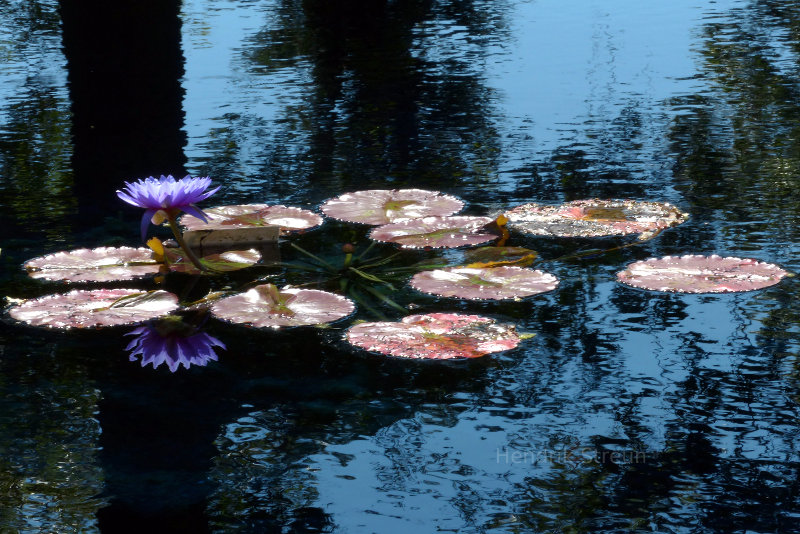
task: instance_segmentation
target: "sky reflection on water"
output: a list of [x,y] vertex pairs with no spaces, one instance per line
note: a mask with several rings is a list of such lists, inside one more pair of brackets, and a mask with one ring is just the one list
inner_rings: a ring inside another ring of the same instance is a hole
[[[114,531],[119,525],[180,524],[193,531],[391,532],[435,528],[466,532],[605,532],[625,529],[666,532],[789,531],[798,518],[798,342],[800,326],[794,278],[760,292],[731,295],[655,294],[618,285],[613,275],[629,262],[666,254],[711,253],[752,257],[798,271],[800,203],[794,198],[800,176],[797,11],[793,3],[776,0],[671,3],[516,1],[387,2],[368,10],[358,2],[234,1],[187,0],[180,8],[180,39],[164,55],[182,54],[186,62],[158,69],[164,80],[180,81],[152,98],[172,114],[145,118],[128,132],[114,121],[112,100],[95,101],[77,93],[80,48],[62,46],[58,5],[53,2],[0,2],[0,217],[2,294],[23,298],[45,291],[17,270],[25,259],[79,245],[136,244],[138,217],[103,196],[136,169],[135,153],[145,153],[140,172],[209,175],[223,187],[216,202],[282,203],[310,209],[347,190],[412,186],[442,190],[467,200],[469,214],[481,215],[519,203],[611,196],[672,202],[691,214],[691,220],[645,244],[590,259],[546,264],[562,282],[556,291],[519,302],[466,303],[402,293],[429,311],[460,311],[497,316],[536,336],[517,350],[458,366],[411,365],[351,352],[338,340],[339,331],[250,332],[209,321],[209,333],[228,347],[220,361],[171,373],[129,363],[120,333],[42,334],[3,322],[0,331],[0,530]],[[332,222],[297,239],[307,248],[329,252],[348,240],[363,246],[365,232]],[[100,153],[88,122],[110,112],[107,128],[133,142],[156,123],[160,134],[113,154]],[[596,244],[513,236],[514,243],[552,258]]]

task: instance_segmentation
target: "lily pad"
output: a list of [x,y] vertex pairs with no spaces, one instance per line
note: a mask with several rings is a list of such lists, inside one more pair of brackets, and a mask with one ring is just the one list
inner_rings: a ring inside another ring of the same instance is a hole
[[178,297],[165,291],[156,291],[144,292],[134,289],[100,289],[91,291],[83,290],[76,290],[63,294],[51,295],[26,301],[9,309],[9,313],[12,318],[34,326],[65,329],[76,328],[90,328],[121,325],[137,323],[165,315],[178,308]]
[[215,302],[211,308],[212,314],[221,319],[231,322],[257,327],[275,328],[325,324],[346,317],[354,312],[356,306],[348,299],[336,294],[320,290],[289,288],[278,290],[273,284],[263,284],[255,287],[243,293],[223,298]]
[[595,237],[651,233],[680,224],[688,219],[688,215],[669,203],[628,200],[610,200],[591,199],[568,202],[560,205],[547,205],[531,203],[518,206],[504,213],[508,220],[508,228],[535,235],[565,237]]
[[466,250],[464,254],[466,259],[469,263],[468,267],[483,267],[516,266],[525,267],[531,265],[539,254],[536,251],[522,247],[488,246]]
[[173,248],[164,250],[170,263],[169,267],[171,271],[193,274],[213,274],[221,272],[228,272],[243,269],[252,266],[261,259],[261,255],[258,251],[253,249],[237,251],[228,251],[218,254],[207,255],[200,258],[200,263],[209,269],[208,271],[202,271],[194,266],[181,249]]
[[64,251],[35,258],[25,262],[24,267],[31,278],[54,281],[75,282],[104,282],[130,280],[158,273],[160,265],[154,261],[151,250],[144,248],[118,247],[102,247],[93,249],[82,248],[70,251]]
[[484,229],[486,225],[492,223],[493,219],[489,217],[459,216],[444,216],[440,217],[428,217],[391,223],[374,228],[369,235],[371,239],[382,242],[389,242],[398,244],[404,248],[449,248],[482,244],[497,239],[499,236]]
[[396,189],[394,190],[367,190],[344,194],[325,202],[320,208],[327,216],[343,221],[375,225],[381,225],[408,219],[416,219],[432,216],[446,216],[459,212],[465,204],[455,197],[440,192],[417,189]]
[[693,293],[717,293],[750,291],[764,288],[778,283],[788,272],[773,264],[758,261],[754,259],[744,259],[733,257],[686,255],[681,257],[669,256],[636,262],[627,266],[626,270],[617,273],[618,281],[633,287],[658,291]]
[[420,291],[441,296],[475,300],[494,300],[520,298],[553,290],[558,284],[557,278],[551,274],[536,270],[513,266],[502,266],[488,268],[452,267],[421,272],[414,275],[409,284]]
[[353,345],[370,351],[403,358],[416,359],[433,359],[437,360],[473,358],[514,348],[519,344],[520,339],[513,325],[499,324],[493,319],[476,315],[466,315],[447,313],[434,313],[430,314],[407,316],[399,322],[367,322],[358,324],[350,328],[346,335],[347,341]]
[[201,230],[220,230],[238,228],[247,228],[267,226],[279,226],[282,232],[305,230],[321,225],[323,221],[322,217],[308,210],[280,205],[254,204],[247,204],[243,205],[229,205],[203,209],[209,220],[208,224],[191,215],[184,215],[179,222],[188,230],[196,231]]

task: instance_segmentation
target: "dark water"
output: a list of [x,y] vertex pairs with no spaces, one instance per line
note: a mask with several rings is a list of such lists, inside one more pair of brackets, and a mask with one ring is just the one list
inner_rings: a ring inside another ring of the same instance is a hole
[[[122,330],[62,334],[0,323],[0,532],[204,532],[791,532],[800,530],[800,400],[798,284],[794,278],[760,292],[714,296],[685,296],[632,290],[614,283],[614,274],[630,261],[667,254],[708,253],[754,257],[797,272],[800,237],[800,6],[792,1],[494,1],[155,1],[0,1],[0,295],[23,299],[65,289],[27,280],[18,266],[29,257],[80,246],[138,244],[138,212],[122,205],[113,194],[123,181],[159,173],[209,175],[222,186],[216,201],[281,203],[308,208],[342,192],[368,188],[418,187],[446,191],[466,200],[468,213],[487,214],[524,202],[616,197],[671,201],[692,215],[690,221],[638,247],[579,261],[547,263],[562,285],[550,294],[506,304],[467,304],[403,293],[397,299],[425,310],[469,311],[496,317],[537,335],[515,350],[462,365],[420,365],[357,354],[338,342],[339,331],[252,332],[209,322],[208,331],[228,344],[218,363],[173,374],[128,362]],[[346,241],[365,242],[363,229],[330,223],[300,238],[306,247],[331,255]],[[514,236],[511,244],[529,246],[550,259],[587,245]]]

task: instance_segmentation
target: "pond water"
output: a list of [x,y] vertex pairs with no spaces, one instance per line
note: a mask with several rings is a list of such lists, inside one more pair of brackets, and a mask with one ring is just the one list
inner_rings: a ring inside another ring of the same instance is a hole
[[[169,372],[127,361],[125,329],[62,333],[19,326],[5,315],[0,325],[0,532],[205,532],[791,532],[800,522],[800,400],[798,284],[793,277],[760,292],[716,295],[683,295],[634,290],[614,282],[615,273],[632,261],[669,254],[713,253],[755,258],[800,270],[800,9],[789,0],[680,0],[676,2],[515,0],[308,1],[282,0],[90,1],[4,0],[0,11],[0,297],[27,298],[67,289],[28,279],[19,266],[28,258],[82,246],[139,245],[138,212],[115,198],[122,181],[158,174],[209,176],[221,186],[214,203],[279,203],[315,210],[325,199],[360,189],[414,187],[448,192],[465,200],[467,214],[486,215],[527,202],[552,203],[594,197],[668,201],[690,214],[690,221],[638,246],[571,261],[546,261],[586,248],[613,248],[619,241],[555,240],[513,234],[509,244],[534,248],[562,284],[553,292],[515,302],[472,304],[403,290],[392,296],[412,310],[472,312],[495,317],[535,336],[511,351],[448,366],[389,360],[349,348],[340,340],[343,327],[261,332],[208,321],[206,330],[228,346],[211,365]],[[343,243],[365,246],[366,228],[331,221],[295,239],[323,256],[336,258]],[[218,283],[201,281],[186,294],[200,296]],[[395,319],[401,314],[376,302],[374,311]],[[434,254],[410,251],[402,259],[411,263]],[[275,281],[291,281],[291,275],[275,268]],[[355,318],[375,319],[363,308]]]

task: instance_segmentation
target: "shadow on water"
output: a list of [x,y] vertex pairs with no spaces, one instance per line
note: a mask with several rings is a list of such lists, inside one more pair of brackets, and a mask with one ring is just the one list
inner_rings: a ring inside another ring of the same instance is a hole
[[180,46],[181,26],[178,1],[126,1],[113,3],[61,0],[59,4],[64,54],[66,58],[71,105],[74,185],[82,227],[90,227],[97,219],[119,212],[119,206],[111,202],[123,181],[164,174],[184,175],[184,144],[181,77],[183,73],[183,58]]

